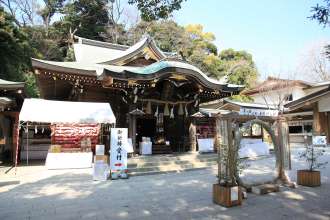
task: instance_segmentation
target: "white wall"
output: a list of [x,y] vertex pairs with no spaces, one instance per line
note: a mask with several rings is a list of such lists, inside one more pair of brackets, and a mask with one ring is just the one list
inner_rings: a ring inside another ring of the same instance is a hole
[[279,98],[280,96],[282,100],[285,96],[292,94],[294,100],[298,99],[306,95],[305,91],[301,88],[303,87],[294,86],[296,87],[280,89],[271,91],[264,93],[258,93],[250,96],[254,99],[255,104],[256,103],[261,104],[266,104],[266,101],[270,105],[275,105],[279,104]]
[[318,104],[319,112],[329,112],[330,110],[330,95],[328,95],[324,97],[319,101],[318,100]]

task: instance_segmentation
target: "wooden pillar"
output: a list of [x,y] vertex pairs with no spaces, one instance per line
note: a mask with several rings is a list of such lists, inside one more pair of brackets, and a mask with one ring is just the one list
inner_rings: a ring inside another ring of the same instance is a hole
[[136,151],[136,115],[132,115],[132,139],[133,149],[135,153]]
[[130,114],[128,115],[129,119],[128,134],[129,138],[133,139],[132,140],[132,142],[134,153],[136,150],[136,115]]
[[327,112],[325,113],[326,117],[326,131],[327,139],[327,143],[330,144],[330,112]]
[[326,135],[327,120],[327,116],[326,116],[325,112],[319,112],[318,105],[316,102],[313,107],[313,135]]
[[196,152],[197,148],[196,143],[197,145],[196,132],[196,124],[195,119],[192,119],[189,127],[189,131],[190,147],[190,151],[195,152]]
[[12,155],[12,159],[13,163],[16,163],[16,155],[19,148],[18,149],[19,143],[19,128],[18,130],[19,124],[19,113],[17,112],[16,114],[15,112],[12,118],[13,119],[12,124]]

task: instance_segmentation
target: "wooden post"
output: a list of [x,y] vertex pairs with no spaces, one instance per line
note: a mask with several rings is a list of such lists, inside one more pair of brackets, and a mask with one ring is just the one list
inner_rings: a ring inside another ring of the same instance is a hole
[[329,145],[330,141],[330,112],[326,112],[327,119],[326,120],[327,135],[327,142]]
[[192,119],[189,127],[189,131],[190,147],[190,151],[192,152],[196,152],[197,148],[196,143],[197,142],[196,137],[196,128],[195,119]]
[[324,113],[320,112],[319,113],[318,105],[316,102],[313,107],[313,135],[322,135],[323,132],[324,134],[324,130],[323,126],[325,117],[324,118]]
[[136,115],[132,115],[132,138],[133,150],[135,154],[136,151]]

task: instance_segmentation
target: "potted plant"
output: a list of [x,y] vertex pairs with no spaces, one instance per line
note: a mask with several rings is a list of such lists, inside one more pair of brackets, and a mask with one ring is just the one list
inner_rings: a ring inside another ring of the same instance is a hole
[[[237,206],[242,204],[242,190],[241,188],[238,174],[242,171],[243,167],[244,167],[242,161],[238,156],[238,152],[240,140],[236,140],[232,137],[236,136],[231,132],[229,127],[229,132],[221,132],[221,138],[216,137],[215,141],[218,151],[218,180],[216,184],[213,184],[213,202],[220,205],[227,207]],[[225,130],[223,126],[220,130]],[[221,119],[220,124],[223,122]]]
[[316,149],[314,144],[310,144],[312,145],[306,145],[306,150],[299,154],[300,158],[304,158],[308,165],[308,169],[302,170],[297,170],[297,183],[300,185],[313,187],[320,186],[321,184],[321,175],[319,169],[326,165],[329,162],[325,162],[321,163],[318,159],[325,153],[324,147]]

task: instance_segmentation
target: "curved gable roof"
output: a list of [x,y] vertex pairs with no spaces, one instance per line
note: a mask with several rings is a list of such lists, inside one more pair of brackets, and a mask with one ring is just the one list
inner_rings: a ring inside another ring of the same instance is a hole
[[148,56],[158,61],[167,57],[167,55],[160,50],[157,46],[155,42],[150,36],[146,36],[134,45],[130,46],[115,44],[104,42],[87,39],[78,37],[78,43],[74,43],[74,51],[77,62],[86,62],[91,63],[119,65],[123,65],[127,63],[138,56]]
[[[104,62],[100,62],[99,64],[107,64],[118,65],[122,65],[127,63],[139,55],[147,55],[152,58],[153,58],[157,61],[158,61],[167,57],[166,56],[157,46],[155,42],[151,37],[147,36],[135,44],[116,56],[109,60]],[[153,54],[147,54],[149,50]]]

